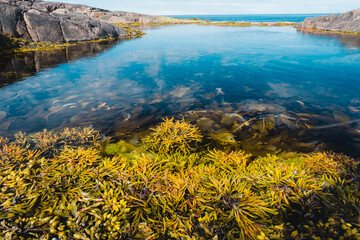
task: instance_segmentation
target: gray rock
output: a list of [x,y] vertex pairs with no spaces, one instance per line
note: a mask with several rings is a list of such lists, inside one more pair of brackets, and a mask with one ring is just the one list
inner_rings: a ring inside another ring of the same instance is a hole
[[331,15],[311,18],[307,18],[302,22],[298,23],[297,28],[302,29],[315,29],[327,31],[341,31],[352,32],[357,33],[355,32],[360,32],[360,9],[355,10],[338,15]]
[[[50,41],[51,42],[64,42],[64,38],[62,30],[60,23],[62,18],[56,18],[44,12],[39,11],[34,9],[30,9],[29,11],[23,13],[23,18],[25,23],[27,27],[27,30],[32,40],[36,42]],[[77,29],[78,32],[82,29]]]
[[93,8],[82,5],[62,3],[43,2],[36,0],[29,0],[25,1],[17,0],[0,0],[0,33],[7,36],[12,37],[23,38],[34,41],[47,41],[56,43],[77,41],[94,40],[102,38],[128,36],[128,34],[125,30],[110,23],[104,21],[100,18],[111,12],[105,10]]
[[26,30],[25,23],[21,20],[22,14],[22,10],[18,7],[6,4],[2,4],[0,1],[0,13],[1,11],[0,20],[0,33],[8,36],[15,37],[21,37],[28,38],[29,36]]

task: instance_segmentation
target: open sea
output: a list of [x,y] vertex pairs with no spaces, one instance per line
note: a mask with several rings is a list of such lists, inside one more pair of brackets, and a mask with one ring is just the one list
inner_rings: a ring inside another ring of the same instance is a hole
[[324,15],[328,15],[323,13],[324,14],[250,14],[228,15],[169,15],[165,17],[172,17],[182,19],[196,19],[214,21],[219,21],[236,22],[240,21],[249,22],[298,22],[302,21],[306,18],[311,17],[316,17]]

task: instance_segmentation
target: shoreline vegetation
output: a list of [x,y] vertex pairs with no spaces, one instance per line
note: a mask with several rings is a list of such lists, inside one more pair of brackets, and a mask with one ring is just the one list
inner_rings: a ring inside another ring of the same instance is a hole
[[[102,136],[100,132],[91,128],[66,128],[59,131],[45,130],[41,132],[29,134],[18,132],[12,139],[0,138],[0,239],[147,239],[197,239],[201,240],[214,239],[314,239],[341,239],[360,240],[360,160],[340,154],[318,150],[310,153],[283,152],[272,145],[266,147],[274,153],[261,156],[256,156],[244,151],[229,132],[221,132],[207,136],[204,130],[186,121],[166,118],[163,122],[150,129],[135,144],[130,141],[118,141]],[[296,27],[298,23],[284,22],[252,23],[248,22],[212,22],[195,19],[180,19],[159,17],[159,22],[112,23],[128,32],[128,39],[144,36],[141,27],[183,24],[194,24],[204,26],[257,27]],[[113,38],[57,44],[49,42],[34,42],[18,38],[9,38],[9,44],[19,47],[4,51],[7,53],[17,53],[58,49],[83,43],[109,41]],[[275,120],[267,121],[253,118],[233,128],[234,133],[253,122],[251,138],[264,135],[275,126]],[[343,32],[306,29],[315,32],[360,35],[360,32]],[[304,128],[313,128],[304,122]],[[203,125],[210,125],[211,121],[204,122]],[[247,144],[261,147],[248,141]],[[223,118],[224,123],[232,120]],[[284,121],[291,123],[285,116]]]
[[83,43],[94,42],[92,43],[109,41],[117,39],[129,39],[138,38],[143,36],[147,34],[139,30],[131,28],[124,28],[127,33],[128,33],[128,37],[117,37],[103,38],[95,40],[84,41],[80,41],[65,43],[40,42],[35,42],[21,38],[7,38],[9,42],[12,46],[19,46],[6,50],[5,51],[5,52],[12,53],[22,53],[32,51],[42,51],[58,49],[63,49],[68,46],[72,46]]
[[[143,22],[121,23],[113,23],[113,25],[123,28],[128,34],[128,37],[119,37],[119,39],[129,39],[142,37],[147,34],[136,28],[150,26],[163,26],[170,25],[193,24],[207,26],[222,26],[245,27],[273,27],[277,26],[284,27],[295,27],[297,23],[291,22],[213,22],[195,19],[180,19],[164,17],[159,17],[160,21],[156,22]],[[20,38],[11,38],[7,37],[9,42],[11,46],[18,46],[4,51],[11,53],[19,53],[31,51],[42,51],[56,49],[62,49],[67,46],[70,46],[86,42],[95,42],[108,41],[116,38],[110,38],[94,40],[86,41],[81,41],[66,43],[39,42],[35,42],[28,40]]]
[[320,33],[327,34],[325,33],[332,34],[340,34],[349,35],[360,36],[360,32],[346,31],[333,31],[325,30],[314,28],[296,28],[300,31],[306,31],[316,33]]
[[[119,37],[119,39],[129,39],[142,37],[147,34],[138,29],[142,27],[153,26],[182,25],[187,24],[191,24],[203,26],[218,26],[241,27],[296,27],[298,23],[294,22],[213,22],[205,20],[195,19],[181,19],[165,17],[158,17],[160,21],[154,22],[141,22],[119,23],[111,23],[114,25],[122,28],[128,33],[128,37]],[[67,46],[70,46],[86,42],[95,42],[108,41],[116,38],[110,38],[87,41],[80,41],[68,43],[35,42],[28,40],[20,38],[8,38],[11,46],[19,46],[4,51],[11,53],[18,53],[32,51],[40,51],[56,49],[62,49]],[[300,31],[304,30],[316,33],[331,33],[353,35],[360,36],[360,32],[344,31],[330,31],[313,28],[297,28]]]
[[155,22],[142,22],[120,23],[112,23],[115,25],[121,27],[131,27],[154,26],[172,25],[183,24],[190,24],[210,26],[212,25],[215,26],[225,26],[244,27],[259,26],[257,27],[281,26],[294,27],[298,24],[295,22],[242,22],[244,21],[236,22],[227,22],[223,21],[219,22],[215,21],[202,20],[194,18],[195,19],[182,19],[166,17],[159,17],[159,21]]
[[4,239],[172,239],[316,239],[360,239],[360,187],[359,162],[345,155],[320,152],[305,154],[291,152],[261,157],[255,157],[240,150],[227,150],[220,148],[209,148],[203,141],[203,133],[195,126],[183,120],[165,119],[162,123],[150,129],[149,134],[143,137],[137,145],[122,141],[116,142],[103,139],[98,131],[90,128],[67,128],[60,131],[44,131],[32,134],[17,133],[12,141],[0,138],[0,201],[1,215],[0,237]]

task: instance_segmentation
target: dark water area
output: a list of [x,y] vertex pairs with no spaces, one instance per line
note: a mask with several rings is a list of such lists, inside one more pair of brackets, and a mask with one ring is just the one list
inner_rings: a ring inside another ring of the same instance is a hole
[[116,40],[97,42],[86,42],[75,45],[71,45],[67,46],[63,49],[58,49],[43,51],[28,52],[17,54],[0,53],[0,88],[21,80],[45,69],[50,68],[62,63],[73,61],[77,59],[89,57],[93,57],[100,53],[109,49],[125,40],[116,39]]
[[228,15],[170,15],[166,17],[172,17],[182,19],[194,19],[194,18],[202,20],[215,21],[240,22],[238,21],[251,22],[300,22],[304,20],[309,17],[316,17],[325,15],[329,14],[321,14],[250,14]]
[[0,136],[9,136],[19,131],[29,132],[78,126],[92,126],[103,133],[132,141],[136,143],[146,129],[167,116],[183,117],[199,126],[207,137],[226,147],[243,149],[256,154],[275,153],[283,151],[293,151],[308,152],[316,150],[332,150],[360,158],[360,50],[359,37],[350,35],[325,35],[321,33],[297,32],[295,28],[279,27],[230,27],[179,25],[148,29],[145,37],[121,42],[103,43],[58,51],[46,51],[1,58],[0,119]]

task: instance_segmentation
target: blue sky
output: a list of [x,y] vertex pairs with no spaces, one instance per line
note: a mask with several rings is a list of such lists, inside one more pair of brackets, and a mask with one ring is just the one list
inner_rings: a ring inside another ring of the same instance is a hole
[[283,14],[287,13],[291,14],[298,13],[339,13],[360,8],[360,0],[221,0],[137,0],[58,0],[61,2],[67,2],[83,4],[96,7],[112,10],[117,10],[151,14],[156,15],[172,15],[213,14],[276,14],[278,13]]

